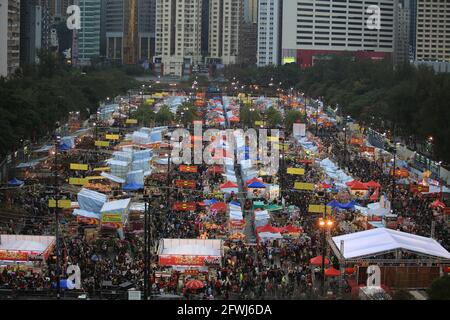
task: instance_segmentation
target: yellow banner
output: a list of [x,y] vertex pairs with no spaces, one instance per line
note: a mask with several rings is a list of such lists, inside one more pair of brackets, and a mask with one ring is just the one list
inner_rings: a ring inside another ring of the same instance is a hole
[[119,140],[120,138],[121,137],[117,134],[106,134],[106,137],[104,137],[108,140]]
[[111,168],[109,167],[101,167],[97,168],[94,168],[93,171],[110,171]]
[[255,126],[260,126],[264,124],[263,121],[255,121]]
[[[71,207],[71,201],[69,200],[58,200],[58,208],[70,209]],[[56,200],[54,199],[49,199],[48,202],[48,207],[51,208],[55,208],[56,206]]]
[[279,141],[279,137],[273,136],[268,136],[267,139],[268,142],[277,142]]
[[70,165],[70,169],[73,170],[81,170],[86,171],[88,170],[88,166],[87,164],[83,164],[71,163]]
[[300,175],[304,175],[305,173],[305,172],[304,168],[287,168],[287,174]]
[[127,119],[126,122],[126,124],[137,124],[138,123],[137,119]]
[[109,145],[109,141],[95,141],[95,146],[104,147],[108,147]]
[[102,214],[101,218],[101,222],[106,223],[104,222],[121,223],[122,221],[122,215],[120,214]]
[[69,184],[74,185],[81,185],[83,186],[89,183],[89,181],[87,179],[83,178],[69,178]]
[[315,204],[310,204],[308,210],[309,213],[324,213],[324,212],[326,209],[326,213],[331,213],[332,208],[330,206],[326,206],[322,204],[319,205]]
[[314,190],[314,184],[310,183],[296,182],[295,181],[294,188],[294,189],[301,190],[310,190],[310,191]]
[[87,179],[88,181],[95,180],[102,180],[106,178],[102,176],[89,176],[84,179]]

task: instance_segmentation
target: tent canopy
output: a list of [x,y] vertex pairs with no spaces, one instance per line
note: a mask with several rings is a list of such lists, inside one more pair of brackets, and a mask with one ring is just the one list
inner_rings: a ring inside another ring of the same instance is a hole
[[248,186],[248,188],[266,188],[266,185],[265,184],[258,181],[255,181],[251,183]]
[[15,186],[20,186],[24,184],[24,181],[20,180],[16,178],[14,178],[8,181],[8,185]]
[[340,246],[340,241],[344,239],[344,252],[341,253],[345,259],[358,258],[358,257],[371,256],[398,249],[402,249],[418,253],[446,259],[450,259],[450,253],[437,242],[436,240],[404,232],[383,228],[378,228],[369,230],[333,237],[332,240],[338,249]]

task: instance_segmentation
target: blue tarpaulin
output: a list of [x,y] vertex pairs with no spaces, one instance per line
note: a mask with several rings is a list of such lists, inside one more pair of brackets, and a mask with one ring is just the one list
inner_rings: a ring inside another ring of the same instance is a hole
[[59,145],[59,150],[62,151],[66,151],[71,149],[71,147],[64,143],[63,143]]
[[266,186],[262,183],[258,181],[256,181],[252,182],[252,183],[248,185],[248,188],[266,188]]
[[8,181],[8,185],[15,186],[20,186],[24,184],[24,181],[22,181],[16,178],[14,178]]
[[142,189],[144,189],[144,185],[133,183],[132,183],[125,185],[123,188],[123,190],[128,191],[134,191]]
[[241,206],[241,204],[239,202],[235,201],[231,201],[230,204],[237,206]]
[[218,202],[220,202],[216,199],[211,199],[209,200],[202,201],[206,204],[204,205],[207,205],[208,206]]
[[326,205],[329,206],[333,208],[344,209],[354,209],[356,202],[355,201],[351,201],[347,203],[341,203],[336,200],[333,200]]

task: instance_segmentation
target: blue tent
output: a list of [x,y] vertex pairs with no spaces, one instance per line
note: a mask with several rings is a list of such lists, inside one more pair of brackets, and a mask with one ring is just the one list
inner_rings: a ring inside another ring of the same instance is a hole
[[144,188],[144,185],[132,183],[128,184],[124,186],[123,185],[123,190],[128,191],[134,191],[139,190]]
[[340,204],[340,208],[343,209],[348,209],[346,210],[351,209],[349,210],[353,209],[354,209],[356,203],[355,201],[351,201],[349,202],[344,204]]
[[20,186],[24,184],[24,181],[22,181],[16,178],[14,178],[8,181],[8,185],[15,186]]
[[63,143],[59,145],[59,150],[62,151],[66,151],[71,149],[70,146],[66,145],[68,144]]
[[333,200],[326,205],[329,206],[333,208],[333,209],[336,208],[340,208],[340,204],[341,205],[337,200]]
[[248,185],[248,188],[266,188],[266,186],[262,183],[258,181],[256,181],[252,182],[252,183]]
[[231,201],[230,204],[237,206],[241,206],[241,204],[239,202],[235,201]]
[[218,202],[220,202],[216,199],[211,199],[209,200],[202,201],[206,204],[204,205],[207,205],[208,206]]

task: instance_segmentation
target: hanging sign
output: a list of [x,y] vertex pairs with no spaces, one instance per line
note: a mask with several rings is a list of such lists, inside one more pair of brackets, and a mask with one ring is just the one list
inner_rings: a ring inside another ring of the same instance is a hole
[[314,189],[314,184],[311,183],[295,182],[294,187],[294,189],[301,190],[308,190],[313,191]]
[[[69,209],[71,208],[71,202],[72,201],[63,199],[65,200],[60,199],[62,200],[58,200],[58,208]],[[54,199],[49,199],[48,202],[48,207],[51,208],[56,208],[56,200]]]
[[109,145],[109,141],[95,141],[95,146],[102,147],[108,147]]
[[305,173],[305,172],[304,168],[287,168],[287,174],[298,175],[304,175]]
[[83,164],[71,163],[70,165],[70,169],[73,170],[81,170],[86,171],[88,170],[88,166],[87,164]]

